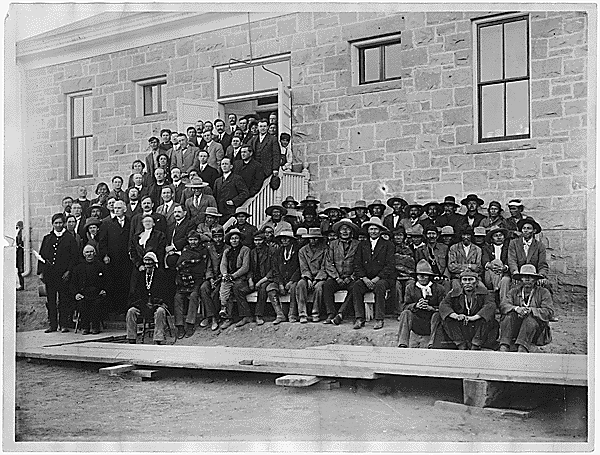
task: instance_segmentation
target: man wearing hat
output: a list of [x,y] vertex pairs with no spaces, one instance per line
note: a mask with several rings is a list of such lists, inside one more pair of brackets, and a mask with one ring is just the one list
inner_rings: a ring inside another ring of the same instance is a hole
[[439,203],[435,201],[424,204],[423,209],[425,216],[420,222],[424,229],[428,226],[432,225],[437,227],[439,225],[438,218],[442,210],[442,209]]
[[186,183],[186,188],[192,189],[193,195],[186,200],[184,205],[190,219],[197,225],[205,221],[206,208],[210,207],[217,208],[217,203],[214,196],[203,193],[203,189],[209,186],[207,183],[202,181],[201,177],[193,177],[187,185]]
[[137,322],[140,317],[146,320],[153,319],[155,324],[153,338],[154,344],[162,344],[165,340],[165,330],[167,326],[167,307],[166,303],[167,297],[167,283],[164,270],[159,268],[159,260],[157,255],[151,251],[144,254],[141,264],[141,278],[136,281],[130,300],[130,307],[126,315],[127,339],[130,344],[136,344],[137,334]]
[[523,214],[524,206],[521,199],[513,199],[508,202],[508,206],[510,215],[506,220],[508,226],[507,227],[512,238],[516,238],[520,233],[518,232],[517,223],[523,219],[528,218]]
[[191,229],[187,235],[187,244],[179,256],[176,265],[177,274],[176,279],[177,290],[174,299],[174,315],[178,338],[190,337],[194,334],[199,302],[200,291],[200,287],[207,276],[208,264],[210,260],[210,255],[205,245],[200,242],[201,234]]
[[320,202],[316,197],[311,195],[307,195],[305,199],[301,201],[300,201],[298,209],[303,210],[307,208],[311,208],[315,210],[316,212],[318,206]]
[[286,209],[286,214],[284,214],[282,219],[291,225],[293,231],[295,232],[302,220],[301,217],[301,212],[297,208],[299,204],[294,198],[293,196],[287,196],[285,200],[281,203],[282,207]]
[[368,210],[371,217],[376,217],[380,219],[381,220],[383,220],[383,215],[386,208],[386,207],[382,202],[381,200],[377,199],[375,199],[372,203],[368,205]]
[[[357,228],[355,224],[349,219],[346,218],[339,221],[333,225],[333,229],[338,235],[338,239],[330,242],[328,246],[324,266],[327,278],[323,286],[323,300],[327,314],[327,317],[324,323],[329,324],[333,323],[339,325],[342,321],[345,310],[348,305],[352,304],[352,295],[351,288],[354,281],[354,258],[359,242],[353,238]],[[335,309],[335,292],[340,290],[348,290],[346,298],[337,313]]]
[[374,330],[381,329],[384,323],[386,291],[391,288],[395,281],[394,254],[395,248],[391,241],[381,238],[381,234],[385,229],[380,219],[374,216],[362,225],[367,229],[369,239],[360,242],[354,261],[354,273],[357,280],[352,289],[356,321],[353,329],[359,329],[365,325],[364,295],[368,292],[372,292],[376,295],[374,307],[375,319]]
[[539,234],[542,230],[539,224],[533,218],[524,218],[517,223],[518,230],[522,235],[510,241],[508,252],[508,261],[509,271],[513,277],[525,263],[534,265],[538,274],[542,276],[538,281],[539,285],[546,287],[549,285],[547,278],[549,268],[546,258],[546,248],[543,243],[535,239],[535,234]]
[[59,322],[63,332],[69,332],[68,327],[71,323],[70,318],[73,310],[71,306],[72,300],[69,290],[69,278],[74,268],[79,261],[79,250],[75,238],[65,230],[65,216],[61,213],[57,213],[52,216],[52,231],[44,236],[39,251],[39,259],[37,268],[41,281],[46,285],[48,318],[50,327],[44,333],[57,331]]
[[[276,314],[276,318],[273,324],[278,324],[286,321],[289,317],[289,322],[298,322],[298,315],[292,312],[291,308],[297,308],[296,297],[296,286],[300,276],[299,262],[298,253],[299,249],[295,242],[294,234],[291,229],[282,231],[276,235],[276,239],[281,245],[276,251],[274,258],[273,265],[269,278],[270,282],[267,288],[269,299],[272,304]],[[279,296],[290,294],[290,305],[280,303]]]
[[384,225],[389,232],[393,232],[398,229],[401,225],[401,221],[404,216],[404,210],[408,203],[403,199],[399,197],[393,197],[387,200],[387,205],[392,208],[392,212],[384,217],[383,222]]
[[479,248],[483,248],[486,239],[487,233],[486,229],[482,226],[478,226],[473,229],[473,243],[479,247]]
[[96,249],[93,245],[89,244],[83,247],[84,262],[80,263],[74,268],[71,283],[71,292],[74,296],[75,301],[80,313],[80,324],[83,336],[89,333],[91,324],[91,334],[98,334],[100,331],[100,327],[103,314],[106,292],[106,271],[103,263],[96,258]]
[[364,222],[369,220],[367,213],[367,206],[365,200],[357,200],[352,208],[355,213],[355,217],[351,220],[356,226],[360,228]]
[[320,225],[321,233],[332,230],[334,224],[342,219],[342,214],[338,207],[330,207],[326,209],[325,208],[324,213],[327,217],[326,219],[322,220]]
[[85,236],[82,240],[82,246],[88,245],[88,244],[93,246],[96,253],[100,253],[99,233],[101,224],[102,224],[100,220],[94,217],[86,218],[84,229]]
[[502,227],[496,226],[489,231],[486,236],[486,242],[482,247],[482,265],[484,270],[483,281],[487,288],[495,293],[499,292],[499,297],[498,302],[501,302],[507,295],[510,284],[510,276],[508,264],[508,254],[509,240],[507,236],[508,231]]
[[222,215],[223,214],[219,213],[216,207],[207,207],[203,213],[205,217],[204,222],[198,224],[196,228],[197,232],[201,233],[210,237],[212,232],[213,228],[218,227],[224,228],[219,222],[219,220]]
[[450,278],[450,273],[447,268],[447,263],[448,249],[446,245],[437,242],[439,234],[437,227],[433,224],[428,224],[424,230],[426,243],[422,246],[415,249],[415,260],[417,264],[424,259],[434,272],[435,280],[440,282],[446,292],[449,292],[451,287]]
[[221,224],[223,224],[235,213],[235,209],[243,204],[249,197],[249,193],[248,188],[241,176],[233,173],[232,168],[231,159],[225,156],[221,161],[221,165],[222,175],[215,181],[214,188],[214,193],[218,208],[223,215],[221,219]]
[[211,241],[207,243],[207,247],[209,254],[209,262],[207,266],[206,280],[200,285],[200,292],[204,318],[201,322],[200,326],[204,328],[208,326],[212,321],[211,330],[215,331],[219,328],[218,321],[218,316],[220,308],[219,292],[221,281],[221,276],[220,265],[225,251],[226,245],[224,242],[224,232],[222,226],[217,226],[212,229],[210,237]]
[[509,228],[509,224],[506,219],[502,215],[503,209],[501,205],[498,201],[491,201],[488,206],[488,216],[482,220],[480,226],[485,228],[488,231],[493,228],[497,227],[507,229]]
[[308,293],[314,292],[312,311],[312,322],[319,322],[319,310],[322,305],[323,293],[323,287],[327,274],[325,270],[326,244],[323,241],[323,237],[319,228],[310,228],[303,238],[308,239],[309,243],[301,248],[298,253],[300,272],[300,278],[296,286],[296,298],[297,308],[292,307],[292,314],[294,315],[298,312],[301,323],[308,323],[307,307]]
[[463,216],[455,212],[461,207],[457,204],[454,196],[446,196],[441,204],[443,210],[443,214],[439,215],[436,221],[438,227],[451,226],[456,234],[458,233],[463,223]]
[[267,300],[267,287],[270,283],[269,276],[273,267],[273,258],[276,253],[276,251],[268,246],[265,241],[265,235],[263,231],[259,231],[253,237],[254,247],[250,252],[250,266],[249,287],[251,291],[257,290],[257,300],[255,310],[255,317],[257,325],[264,325],[264,313]]
[[408,236],[409,230],[419,225],[421,220],[426,216],[423,213],[423,208],[420,204],[415,203],[407,205],[405,212],[407,215],[401,222],[404,229]]
[[536,280],[544,278],[536,272],[535,266],[528,264],[524,264],[514,278],[520,280],[521,284],[510,291],[507,297],[500,303],[500,309],[503,316],[500,323],[500,351],[508,352],[512,343],[516,344],[518,352],[530,352],[533,345],[542,346],[552,342],[549,322],[554,316],[552,297],[550,292],[546,289],[536,285]]
[[437,345],[436,338],[444,336],[438,332],[441,328],[441,319],[437,313],[441,302],[444,298],[446,293],[442,286],[434,283],[433,279],[436,275],[427,261],[422,259],[417,263],[416,270],[416,280],[407,285],[404,300],[404,307],[399,319],[398,347],[405,348],[409,347],[410,332],[413,331],[417,334],[423,336],[430,336],[429,346]]
[[478,208],[484,204],[484,201],[475,194],[470,194],[460,202],[467,207],[467,213],[463,217],[462,226],[463,224],[463,230],[467,226],[474,228],[480,225],[483,220],[485,216],[479,213]]
[[467,271],[473,272],[477,275],[481,274],[482,268],[481,262],[482,254],[481,249],[472,242],[473,230],[470,226],[466,226],[462,232],[461,237],[461,242],[451,246],[448,253],[448,269],[450,273],[450,277],[454,280],[459,280],[462,272]]
[[248,275],[250,271],[250,249],[246,246],[242,244],[243,235],[239,230],[235,229],[229,231],[225,236],[225,243],[230,245],[225,251],[221,260],[220,269],[222,278],[219,296],[221,305],[219,316],[225,320],[221,326],[221,329],[226,329],[232,324],[233,312],[233,303],[231,298],[233,293],[233,298],[237,304],[238,312],[242,319],[236,324],[236,327],[241,327],[253,321],[251,315],[250,309],[245,296],[251,292],[248,285]]
[[238,207],[235,212],[235,217],[236,221],[228,228],[228,232],[233,229],[238,229],[243,235],[244,239],[242,243],[250,248],[254,248],[254,236],[258,231],[257,227],[247,222],[247,219],[251,216],[246,210],[241,207]]
[[408,283],[414,281],[414,273],[416,264],[413,251],[405,244],[406,236],[405,231],[400,227],[392,233],[392,240],[395,247],[394,262],[396,273],[396,280],[395,285],[390,294],[389,299],[393,304],[395,314],[399,319],[403,310],[405,289]]
[[444,330],[448,336],[456,345],[459,350],[479,350],[483,347],[494,348],[497,343],[498,325],[495,319],[495,305],[493,297],[484,286],[477,286],[478,273],[472,270],[465,270],[460,273],[460,286],[453,288],[440,303],[439,312]]
[[443,226],[441,229],[439,238],[441,243],[442,243],[448,247],[448,250],[455,242],[456,244],[455,237],[455,231],[453,227],[448,225],[447,226]]
[[318,216],[316,209],[309,206],[304,208],[302,213],[303,221],[297,227],[303,227],[307,229],[318,227],[320,226],[321,221]]
[[424,239],[424,234],[423,225],[417,224],[413,227],[409,227],[406,231],[405,230],[408,242],[408,246],[412,252],[414,257],[417,250],[425,245],[423,241]]
[[284,231],[292,231],[292,226],[287,222],[283,220],[283,216],[287,213],[287,209],[280,205],[275,204],[266,208],[265,212],[270,218],[264,223],[261,228],[267,227],[271,227],[273,229],[275,236]]

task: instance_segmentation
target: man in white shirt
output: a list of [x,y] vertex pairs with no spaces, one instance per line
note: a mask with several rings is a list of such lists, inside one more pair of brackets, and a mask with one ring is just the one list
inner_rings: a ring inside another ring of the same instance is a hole
[[174,202],[173,197],[173,189],[169,186],[162,187],[161,198],[163,202],[157,209],[157,213],[162,214],[166,219],[167,225],[167,229],[172,226],[175,222],[174,213],[174,208],[180,204]]
[[225,131],[225,122],[221,119],[216,119],[215,122],[215,126],[217,133],[217,139],[214,139],[221,144],[225,152],[231,143],[232,136]]
[[231,114],[228,114],[228,118],[230,131],[230,135],[233,136],[234,132],[239,128],[237,124],[237,115],[233,113],[229,113]]
[[77,233],[83,238],[84,231],[85,219],[82,215],[82,206],[78,201],[74,201],[71,207],[71,215],[75,216],[76,224],[74,230]]
[[508,263],[508,249],[509,245],[508,230],[498,226],[491,229],[487,234],[486,239],[486,243],[482,248],[482,263],[484,266],[484,283],[488,289],[499,292],[499,303],[507,297],[511,281]]

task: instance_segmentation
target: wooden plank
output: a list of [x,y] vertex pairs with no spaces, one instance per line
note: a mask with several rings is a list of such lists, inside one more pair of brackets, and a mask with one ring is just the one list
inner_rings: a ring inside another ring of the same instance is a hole
[[276,385],[280,386],[289,387],[308,387],[313,385],[321,380],[316,376],[298,375],[287,375],[280,377],[275,380]]
[[100,367],[99,372],[101,375],[116,376],[129,372],[136,369],[136,365],[124,364],[113,366],[101,368]]
[[142,378],[142,380],[152,380],[156,379],[160,376],[161,370],[135,369],[128,372],[129,375]]
[[469,406],[468,405],[440,400],[434,402],[434,407],[442,410],[446,410],[454,412],[469,413],[467,414],[490,416],[495,417],[499,416],[504,417],[511,417],[528,418],[530,415],[530,411],[524,411],[511,409],[491,408],[485,408]]

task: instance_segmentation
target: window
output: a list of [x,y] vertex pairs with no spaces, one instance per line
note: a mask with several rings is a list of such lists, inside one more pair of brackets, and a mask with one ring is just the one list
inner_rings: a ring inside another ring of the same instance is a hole
[[359,85],[392,80],[401,79],[401,67],[400,58],[401,44],[399,39],[395,39],[368,45],[357,45],[358,51],[359,73]]
[[232,62],[231,66],[227,65],[217,68],[217,98],[220,99],[250,94],[267,93],[277,91],[280,79],[276,74],[281,75],[285,86],[290,87],[290,74],[291,72],[289,55],[266,59],[258,59],[252,62],[244,63]]
[[153,116],[159,114],[166,114],[166,108],[165,90],[167,82],[165,75],[153,78],[134,82],[135,84],[136,98],[135,102],[136,106],[135,112],[137,117]]
[[69,96],[69,108],[71,160],[72,178],[79,178],[90,177],[93,175],[92,158],[93,135],[92,134],[92,110],[91,93],[86,93]]
[[527,16],[517,16],[476,24],[477,40],[477,95],[478,136],[479,142],[486,142],[530,138],[530,94],[529,45],[529,25]]

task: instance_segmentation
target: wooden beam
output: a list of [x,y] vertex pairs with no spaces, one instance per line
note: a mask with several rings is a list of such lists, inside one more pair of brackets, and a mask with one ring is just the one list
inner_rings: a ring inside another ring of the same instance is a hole
[[280,377],[275,380],[276,385],[280,386],[289,387],[308,387],[319,382],[320,380],[317,376],[297,375],[287,375]]
[[124,373],[126,373],[136,369],[136,365],[125,364],[121,364],[123,365],[119,365],[101,368],[99,370],[100,375],[114,376],[118,376]]

